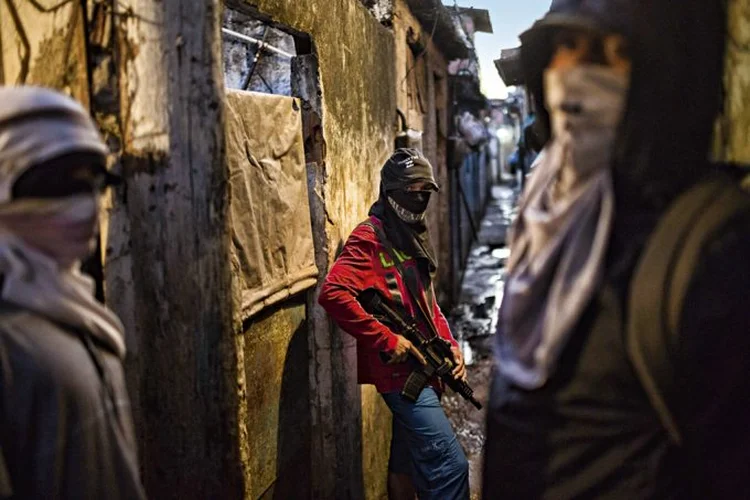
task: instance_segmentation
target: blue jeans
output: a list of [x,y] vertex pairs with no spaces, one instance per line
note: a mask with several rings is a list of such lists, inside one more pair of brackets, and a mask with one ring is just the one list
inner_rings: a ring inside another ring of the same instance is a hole
[[439,401],[437,394],[433,388],[425,387],[415,404],[403,399],[399,393],[386,393],[381,395],[393,413],[393,434],[389,464],[389,472],[411,475],[420,500],[460,500],[469,499],[469,480],[468,462]]

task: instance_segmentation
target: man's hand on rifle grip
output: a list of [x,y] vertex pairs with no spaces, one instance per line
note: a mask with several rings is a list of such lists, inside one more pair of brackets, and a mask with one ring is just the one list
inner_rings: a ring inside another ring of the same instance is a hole
[[410,354],[414,356],[421,364],[426,365],[427,361],[419,350],[406,338],[400,335],[396,334],[397,340],[397,344],[391,356],[391,358],[388,364],[394,364],[401,363],[407,360]]
[[460,348],[456,347],[451,347],[451,348],[456,366],[452,372],[453,377],[458,380],[466,381],[467,377],[467,373],[465,364],[463,356]]

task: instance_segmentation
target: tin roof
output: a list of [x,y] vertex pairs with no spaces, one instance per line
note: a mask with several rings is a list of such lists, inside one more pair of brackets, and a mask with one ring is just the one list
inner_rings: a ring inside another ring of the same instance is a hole
[[493,33],[493,29],[489,11],[484,9],[478,9],[471,7],[458,7],[459,14],[471,17],[474,23],[475,32]]
[[434,33],[433,42],[448,60],[469,58],[470,50],[458,31],[454,17],[454,13],[444,6],[440,0],[406,0],[406,4],[425,30],[429,33]]

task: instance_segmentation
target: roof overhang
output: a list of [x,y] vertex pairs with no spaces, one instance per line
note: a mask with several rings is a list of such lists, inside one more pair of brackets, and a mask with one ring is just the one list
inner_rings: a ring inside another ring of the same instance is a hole
[[468,16],[473,20],[475,32],[493,33],[493,29],[489,11],[484,9],[478,9],[471,7],[459,7],[458,11],[461,15]]
[[489,107],[489,102],[485,95],[482,93],[478,79],[469,75],[452,75],[449,77],[452,84],[453,94],[453,98],[464,107],[468,106],[472,109],[477,110],[485,109]]
[[406,0],[406,3],[413,14],[418,20],[427,33],[434,33],[433,40],[435,45],[448,60],[469,58],[470,50],[459,34],[454,19],[454,14],[438,0]]
[[523,70],[521,62],[521,50],[518,46],[517,48],[505,49],[501,50],[501,57],[494,62],[500,76],[506,86],[524,85],[524,79]]

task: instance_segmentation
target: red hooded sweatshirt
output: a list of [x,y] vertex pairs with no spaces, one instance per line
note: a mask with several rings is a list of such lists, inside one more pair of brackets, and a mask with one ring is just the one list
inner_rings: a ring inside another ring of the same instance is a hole
[[[380,393],[397,392],[402,389],[408,376],[415,367],[413,360],[389,366],[379,358],[379,351],[392,354],[397,343],[396,334],[364,310],[356,298],[361,291],[374,287],[385,297],[400,305],[413,317],[418,318],[416,306],[396,266],[386,249],[379,241],[373,228],[366,224],[360,224],[352,233],[326,279],[319,298],[319,303],[342,329],[357,339],[358,367],[358,383],[363,384],[374,384]],[[425,300],[433,310],[433,320],[440,336],[450,341],[453,346],[458,346],[450,331],[447,321],[434,299]],[[397,251],[395,258],[401,258],[404,268],[416,267],[416,260]],[[382,223],[376,216],[370,216],[369,222],[382,228]],[[428,327],[419,321],[423,331],[428,332]],[[420,289],[420,294],[425,295],[425,289]],[[434,297],[434,293],[429,293],[428,297]]]

